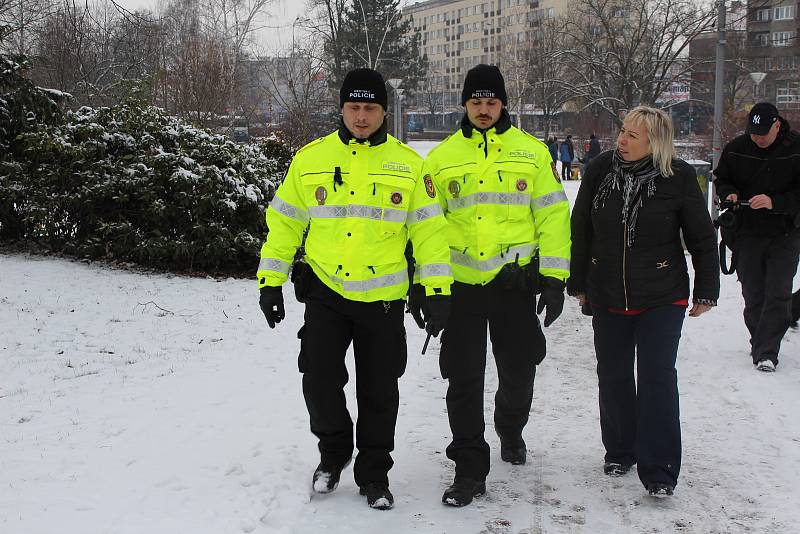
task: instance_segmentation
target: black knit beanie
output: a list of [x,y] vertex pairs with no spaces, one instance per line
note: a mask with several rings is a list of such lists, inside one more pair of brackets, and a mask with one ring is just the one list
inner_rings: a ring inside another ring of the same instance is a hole
[[345,102],[355,102],[376,103],[381,105],[385,111],[388,103],[386,87],[384,80],[381,74],[374,70],[367,68],[360,68],[349,71],[345,77],[340,90],[340,108],[343,107]]
[[471,69],[467,72],[462,93],[462,105],[465,105],[468,100],[474,98],[496,98],[501,100],[504,105],[507,105],[507,96],[503,77],[498,67],[493,65],[479,64]]

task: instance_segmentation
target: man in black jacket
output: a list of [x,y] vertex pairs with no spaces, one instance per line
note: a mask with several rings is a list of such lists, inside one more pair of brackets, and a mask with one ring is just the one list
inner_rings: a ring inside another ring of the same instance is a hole
[[714,174],[718,198],[733,201],[749,201],[749,207],[743,206],[737,209],[736,249],[738,258],[736,268],[745,303],[744,319],[750,335],[752,361],[758,370],[775,371],[781,342],[790,324],[791,315],[792,282],[797,269],[800,242],[800,134],[791,130],[789,124],[772,104],[763,102],[754,106],[749,114],[746,132],[726,145]]

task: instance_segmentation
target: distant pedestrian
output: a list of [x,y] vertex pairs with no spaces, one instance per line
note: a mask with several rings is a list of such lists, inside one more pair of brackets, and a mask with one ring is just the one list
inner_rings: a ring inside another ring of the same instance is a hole
[[548,142],[547,145],[553,162],[558,162],[558,144],[557,139],[554,135]]
[[571,164],[575,157],[574,147],[571,135],[567,135],[566,139],[560,146],[559,154],[562,165],[561,172],[562,176],[562,180],[571,180]]
[[592,133],[589,140],[584,145],[585,150],[584,157],[579,159],[581,165],[580,176],[584,177],[586,167],[591,160],[601,153],[601,147],[594,133]]
[[593,132],[590,136],[589,144],[589,148],[585,156],[586,160],[586,163],[590,162],[594,157],[598,156],[601,152],[601,148],[598,140],[595,134]]

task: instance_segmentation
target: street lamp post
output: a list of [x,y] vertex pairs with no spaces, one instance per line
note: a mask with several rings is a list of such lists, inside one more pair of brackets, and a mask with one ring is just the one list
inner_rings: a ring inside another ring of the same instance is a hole
[[765,78],[767,74],[763,72],[752,72],[748,75],[754,83],[754,87],[753,94],[754,100],[757,99],[758,88]]
[[403,79],[394,78],[387,81],[387,82],[393,90],[395,95],[394,104],[394,125],[393,132],[396,138],[402,141],[403,137],[402,131],[403,129],[402,121],[401,100],[403,89],[399,89]]
[[[718,165],[722,149],[722,132],[723,108],[724,104],[723,93],[724,71],[726,39],[726,0],[718,0],[718,14],[716,23],[718,34],[716,52],[714,106],[714,124],[712,154],[712,169],[716,169]],[[716,206],[713,202],[713,197],[717,195],[714,187],[714,195],[709,195],[710,210],[712,217],[716,218],[718,212]]]

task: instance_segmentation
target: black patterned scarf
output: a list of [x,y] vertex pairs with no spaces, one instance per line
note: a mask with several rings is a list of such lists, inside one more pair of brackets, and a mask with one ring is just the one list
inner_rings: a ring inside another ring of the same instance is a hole
[[654,167],[652,155],[633,162],[629,162],[622,159],[617,151],[614,151],[611,168],[600,184],[593,201],[593,208],[597,209],[604,206],[612,191],[621,190],[623,203],[622,212],[622,223],[628,225],[627,241],[626,245],[630,247],[634,242],[639,211],[645,197],[650,198],[655,194],[655,178],[661,176],[660,171]]

